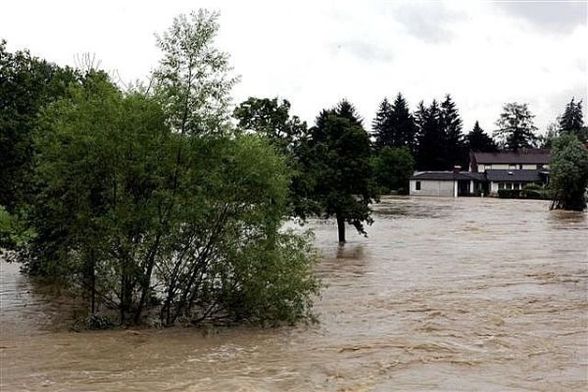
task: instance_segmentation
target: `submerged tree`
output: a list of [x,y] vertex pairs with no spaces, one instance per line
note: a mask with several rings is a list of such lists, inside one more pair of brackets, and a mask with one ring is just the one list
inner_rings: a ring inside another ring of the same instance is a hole
[[468,148],[472,151],[481,152],[496,152],[498,149],[493,139],[485,133],[483,129],[479,126],[479,122],[477,120],[472,130],[468,133],[466,137],[467,143]]
[[272,145],[286,157],[292,175],[289,196],[290,215],[304,220],[311,211],[313,202],[309,197],[310,190],[312,186],[312,179],[305,167],[303,150],[308,137],[308,128],[306,122],[300,120],[298,116],[290,116],[290,103],[286,100],[279,102],[277,98],[271,99],[266,98],[262,99],[250,97],[234,110],[233,115],[238,121],[238,128],[246,132],[252,132],[267,138]]
[[317,118],[315,126],[311,128],[308,141],[304,147],[304,164],[313,180],[313,186],[309,197],[315,201],[315,214],[326,218],[335,217],[337,221],[339,242],[346,242],[345,227],[346,222],[352,225],[361,233],[365,234],[364,223],[372,224],[370,204],[378,197],[373,183],[370,162],[370,142],[368,134],[363,128],[353,106],[348,101],[342,101],[336,108],[329,110],[323,110]]
[[498,129],[494,132],[494,136],[499,140],[501,147],[515,151],[525,148],[534,148],[539,138],[534,134],[537,129],[533,122],[534,115],[530,111],[527,104],[520,104],[515,102],[504,104],[503,111],[496,123]]
[[551,172],[550,184],[554,197],[553,203],[551,208],[580,211],[586,208],[586,194],[588,187],[588,151],[575,135],[565,133],[553,141],[552,156],[552,160],[550,164]]
[[60,279],[88,295],[92,312],[107,308],[118,310],[120,323],[139,323],[147,316],[158,316],[164,326],[180,321],[196,323],[206,319],[260,322],[293,322],[310,315],[310,307],[318,286],[311,270],[315,257],[308,237],[282,230],[290,178],[289,170],[282,156],[259,136],[228,134],[226,104],[230,85],[224,55],[213,50],[212,41],[217,28],[215,15],[199,11],[189,23],[186,17],[179,17],[161,43],[162,48],[171,50],[163,58],[154,93],[131,91],[123,94],[103,73],[94,73],[78,88],[72,90],[70,99],[59,101],[44,111],[36,140],[37,156],[36,180],[38,188],[31,214],[31,222],[37,234],[29,248],[27,265],[32,272]]

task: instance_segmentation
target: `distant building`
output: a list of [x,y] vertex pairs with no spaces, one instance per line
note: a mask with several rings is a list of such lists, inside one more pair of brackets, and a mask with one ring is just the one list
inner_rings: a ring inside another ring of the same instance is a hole
[[470,163],[469,172],[484,172],[487,170],[535,170],[548,169],[551,156],[549,150],[543,149],[524,149],[516,152],[512,151],[506,151],[493,153],[475,152],[470,152]]
[[465,196],[478,193],[482,191],[482,186],[485,181],[483,173],[460,172],[457,168],[453,171],[439,171],[417,172],[410,179],[410,184],[409,195],[449,197]]
[[455,167],[453,171],[432,171],[416,172],[410,179],[410,186],[409,191],[410,195],[449,197],[484,195],[496,195],[500,189],[511,190],[517,190],[522,189],[529,184],[547,185],[549,181],[549,163],[551,158],[549,150],[539,149],[534,150],[508,151],[493,153],[484,153],[474,152],[470,153],[470,171],[462,172],[459,167]]

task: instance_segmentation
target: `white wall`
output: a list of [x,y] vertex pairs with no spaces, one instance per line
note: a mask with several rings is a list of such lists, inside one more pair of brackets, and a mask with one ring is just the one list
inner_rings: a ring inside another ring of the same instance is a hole
[[494,181],[490,182],[490,194],[495,195],[498,193],[498,182],[492,182]]
[[[457,188],[457,181],[424,180],[410,180],[410,195],[430,196],[451,197],[455,197]],[[416,181],[420,181],[421,185],[421,189],[416,191]]]

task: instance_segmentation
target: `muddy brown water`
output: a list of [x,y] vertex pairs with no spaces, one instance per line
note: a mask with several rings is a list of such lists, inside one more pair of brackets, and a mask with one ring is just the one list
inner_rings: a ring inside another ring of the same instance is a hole
[[316,245],[325,256],[317,269],[326,286],[316,305],[319,325],[272,329],[243,327],[210,331],[184,328],[76,333],[67,331],[62,315],[67,305],[41,291],[19,274],[17,266],[1,263],[1,391],[310,391],[314,390],[341,391],[437,390],[448,391],[568,391],[588,389],[588,213],[549,211],[547,202],[464,198],[457,199],[389,198],[376,207],[375,220],[366,239],[349,231],[350,240],[343,248],[336,244],[336,226],[331,222],[311,222],[317,236]]

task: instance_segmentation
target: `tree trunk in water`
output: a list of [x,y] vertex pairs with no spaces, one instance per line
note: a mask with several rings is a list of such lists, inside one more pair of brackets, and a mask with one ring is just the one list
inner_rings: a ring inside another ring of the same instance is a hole
[[345,233],[345,219],[337,214],[336,220],[337,218],[338,233],[339,243],[344,243],[346,242]]

